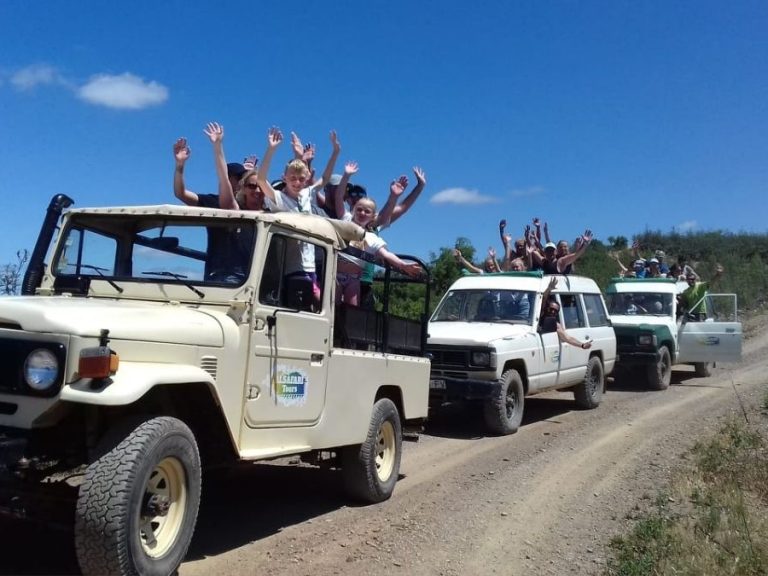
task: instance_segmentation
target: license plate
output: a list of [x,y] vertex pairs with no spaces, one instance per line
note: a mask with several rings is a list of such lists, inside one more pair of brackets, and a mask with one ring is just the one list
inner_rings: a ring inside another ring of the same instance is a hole
[[445,380],[441,379],[431,379],[430,382],[430,389],[446,389],[446,385]]

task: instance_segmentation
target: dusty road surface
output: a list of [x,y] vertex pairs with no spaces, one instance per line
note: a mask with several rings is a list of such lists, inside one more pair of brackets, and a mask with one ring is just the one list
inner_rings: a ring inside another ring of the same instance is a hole
[[[575,411],[570,393],[558,393],[527,399],[525,422],[517,434],[506,437],[486,437],[477,412],[449,411],[432,420],[420,443],[405,443],[400,480],[391,501],[366,507],[350,506],[341,492],[337,472],[274,464],[260,464],[226,475],[205,478],[197,531],[180,576],[210,576],[214,574],[256,574],[298,576],[363,575],[598,574],[604,569],[610,537],[626,528],[637,502],[653,498],[685,451],[699,437],[717,429],[723,417],[741,413],[741,406],[761,403],[768,387],[768,332],[764,319],[750,328],[741,364],[718,367],[710,378],[695,378],[692,369],[677,366],[669,391],[653,392],[612,382],[598,410]],[[0,521],[0,574],[78,573],[67,535]]]

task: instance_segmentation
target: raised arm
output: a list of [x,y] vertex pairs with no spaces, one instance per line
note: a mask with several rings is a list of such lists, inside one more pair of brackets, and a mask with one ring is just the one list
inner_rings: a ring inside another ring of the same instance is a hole
[[228,176],[226,161],[223,148],[224,129],[222,125],[213,122],[207,124],[204,132],[212,143],[214,156],[214,160],[218,183],[219,203],[219,208],[232,210],[240,208],[235,199],[234,191]]
[[459,249],[454,249],[454,256],[459,264],[471,272],[477,274],[482,274],[485,272],[480,268],[475,266],[465,258]]
[[341,149],[340,143],[336,133],[333,129],[330,133],[330,138],[333,150],[331,155],[320,180],[313,183],[313,188],[321,188],[324,184],[330,180]]
[[394,207],[391,220],[391,223],[393,223],[407,212],[418,198],[426,184],[426,175],[422,168],[416,166],[412,168],[417,181],[417,182],[412,191],[398,204]]
[[358,172],[358,164],[352,161],[345,164],[344,174],[343,174],[339,183],[334,190],[334,204],[337,218],[341,219],[345,212],[344,203],[344,198],[347,185],[351,176]]
[[619,253],[615,253],[611,255],[615,261],[616,261],[620,268],[621,274],[622,276],[628,272],[628,271],[627,267],[623,265],[618,254]]
[[403,193],[408,184],[408,180],[405,175],[401,175],[398,179],[392,181],[390,185],[390,192],[387,201],[377,215],[375,223],[375,226],[381,228],[386,228],[391,224],[393,213],[397,204],[398,199]]
[[191,206],[198,206],[198,194],[186,189],[183,175],[185,164],[191,154],[186,138],[181,137],[174,144],[173,149],[175,161],[175,165],[173,187],[175,196],[184,203]]
[[534,227],[536,236],[539,243],[541,242],[542,232],[540,219],[538,217],[534,217],[532,222]]
[[283,135],[278,128],[273,126],[268,131],[268,136],[267,141],[268,145],[263,159],[259,167],[257,174],[257,182],[267,198],[274,202],[276,201],[276,196],[275,191],[267,179],[272,157],[283,139]]
[[544,315],[546,307],[548,304],[550,296],[552,292],[556,287],[558,282],[558,278],[553,276],[550,281],[547,287],[544,291],[542,295],[542,300],[540,312],[540,316]]
[[593,236],[591,230],[587,229],[584,234],[580,238],[581,242],[576,250],[572,253],[557,259],[557,267],[559,273],[569,265],[573,263],[581,257],[585,253],[588,246],[592,242]]
[[548,226],[546,220],[543,224],[543,228],[545,243],[547,243],[551,242]]

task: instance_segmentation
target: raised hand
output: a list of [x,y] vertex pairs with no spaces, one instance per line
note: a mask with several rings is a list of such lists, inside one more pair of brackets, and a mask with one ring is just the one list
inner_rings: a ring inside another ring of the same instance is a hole
[[534,217],[532,223],[533,221],[533,225],[538,228],[541,224],[541,222],[539,218],[538,217]]
[[593,232],[589,229],[587,229],[581,237],[584,243],[588,245],[592,241],[593,237]]
[[180,138],[174,143],[173,148],[174,156],[177,164],[184,164],[189,158],[191,154],[191,150],[187,144],[186,138]]
[[408,185],[408,180],[405,175],[401,175],[398,179],[392,181],[390,188],[390,193],[396,196],[402,195]]
[[414,165],[413,170],[414,174],[417,180],[417,183],[423,186],[426,184],[426,177],[425,173],[422,168],[415,166]]
[[315,156],[315,145],[311,143],[307,143],[304,147],[301,157],[307,164],[311,163]]
[[400,271],[410,277],[417,278],[422,277],[423,271],[420,265],[415,263],[410,263],[402,267]]
[[495,259],[496,257],[496,252],[494,248],[493,247],[489,247],[488,252],[488,256]]
[[358,172],[358,163],[353,161],[351,161],[346,163],[344,169],[345,175],[350,176]]
[[274,126],[269,128],[268,133],[268,147],[273,149],[277,147],[281,144],[283,140],[283,136],[281,131],[276,127]]
[[254,155],[250,155],[245,157],[243,161],[243,165],[246,170],[254,170],[258,162],[258,157]]
[[503,232],[507,224],[506,218],[499,221],[499,228],[500,232]]
[[205,127],[204,132],[208,137],[213,145],[223,141],[224,134],[224,130],[223,126],[215,122],[207,123],[206,129]]

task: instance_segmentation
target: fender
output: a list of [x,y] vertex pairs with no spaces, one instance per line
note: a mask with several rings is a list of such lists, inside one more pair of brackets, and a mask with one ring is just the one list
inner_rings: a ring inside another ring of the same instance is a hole
[[115,375],[104,386],[92,387],[92,379],[82,379],[66,385],[62,389],[59,396],[61,400],[75,403],[112,406],[128,405],[136,401],[154,387],[160,385],[186,384],[192,382],[205,382],[211,389],[216,385],[210,374],[197,366],[149,362],[130,362],[122,361]]

